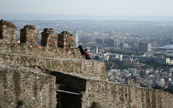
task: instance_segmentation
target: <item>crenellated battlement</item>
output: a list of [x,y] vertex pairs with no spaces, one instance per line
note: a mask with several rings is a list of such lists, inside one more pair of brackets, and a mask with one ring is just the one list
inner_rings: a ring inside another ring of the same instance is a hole
[[74,37],[70,32],[66,31],[64,31],[57,36],[54,32],[53,28],[45,28],[41,34],[41,45],[38,45],[38,31],[34,25],[25,25],[20,31],[20,43],[17,43],[17,29],[15,25],[10,22],[2,20],[0,20],[0,52],[6,53],[4,52],[11,53],[17,53],[21,54],[34,55],[50,57],[58,57],[77,58],[85,58],[81,56],[79,49],[74,48]]

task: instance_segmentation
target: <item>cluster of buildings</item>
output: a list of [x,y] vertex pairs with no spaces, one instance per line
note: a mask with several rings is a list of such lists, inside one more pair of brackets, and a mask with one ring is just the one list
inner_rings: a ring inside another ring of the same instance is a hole
[[96,45],[97,45],[102,48],[106,47],[117,48],[115,47],[123,48],[127,48],[136,49],[138,51],[148,52],[152,50],[151,43],[147,42],[130,42],[132,43],[128,42],[125,42],[125,38],[105,38],[103,39],[96,39]]
[[111,81],[123,84],[133,85],[145,87],[151,88],[157,86],[165,88],[173,88],[173,68],[168,69],[170,70],[156,69],[150,68],[146,69],[140,68],[142,67],[138,67],[136,68],[131,68],[125,69],[119,70],[121,69],[112,69],[108,72],[109,80],[111,80]]
[[144,63],[149,62],[154,63],[152,62],[159,64],[169,65],[173,65],[173,60],[169,58],[162,57],[148,56],[144,56],[146,55],[137,57],[140,62]]
[[[104,61],[109,62],[113,65],[108,66],[107,64],[108,69],[107,69],[109,80],[110,80],[117,83],[133,85],[151,88],[157,86],[165,88],[173,88],[173,68],[170,66],[173,65],[173,60],[171,57],[170,52],[173,51],[173,47],[172,50],[169,45],[169,49],[164,47],[161,47],[156,50],[151,48],[151,43],[147,42],[139,42],[138,41],[136,51],[140,52],[144,53],[140,55],[135,54],[133,55],[129,55],[117,53],[107,53],[102,50],[98,51],[98,47],[96,48],[99,53],[96,55],[99,56],[96,60],[106,60]],[[109,41],[101,41],[101,39],[96,41],[97,45],[108,45],[106,43],[116,42],[111,39]],[[120,43],[118,47],[121,48],[121,44],[123,44],[124,43]],[[157,56],[159,55],[167,55],[165,56]],[[104,42],[101,44],[99,44],[99,42]],[[151,64],[156,66],[148,66],[151,65]]]
[[[100,46],[101,47],[118,47],[123,45],[121,44],[125,44],[124,42],[124,38],[118,38],[114,39],[110,38],[106,38],[102,39],[96,39],[96,44]],[[126,44],[126,46],[128,49],[128,44]]]

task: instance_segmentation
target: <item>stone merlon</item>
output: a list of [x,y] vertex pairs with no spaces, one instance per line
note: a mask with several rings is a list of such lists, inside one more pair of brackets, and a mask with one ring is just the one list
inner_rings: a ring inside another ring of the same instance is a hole
[[13,23],[6,21],[2,19],[0,21],[0,25],[6,25],[8,27],[16,29],[16,27]]
[[60,33],[62,34],[58,34],[58,46],[66,49],[70,48],[74,48],[74,37],[71,33],[67,31],[63,31],[63,32]]
[[56,48],[57,46],[57,37],[55,33],[54,32],[53,28],[45,28],[41,34],[42,35],[41,38],[41,46],[45,46],[52,47],[52,49]]
[[43,31],[43,32],[48,33],[53,32],[54,34],[54,32],[53,28],[45,28]]
[[72,36],[72,34],[68,31],[64,31],[60,33],[64,35]]
[[35,30],[37,28],[35,26],[31,25],[26,25],[25,24],[24,29],[31,29]]
[[20,38],[20,42],[23,43],[30,44],[31,45],[38,46],[38,32],[35,27],[36,26],[30,25],[25,25],[23,29],[22,28],[20,34],[21,34]]

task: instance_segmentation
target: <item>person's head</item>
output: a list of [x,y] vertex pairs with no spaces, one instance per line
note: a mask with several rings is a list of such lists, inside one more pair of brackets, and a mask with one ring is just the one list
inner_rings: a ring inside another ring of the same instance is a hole
[[84,50],[87,51],[87,49]]
[[82,46],[83,45],[79,45],[78,48],[81,48]]

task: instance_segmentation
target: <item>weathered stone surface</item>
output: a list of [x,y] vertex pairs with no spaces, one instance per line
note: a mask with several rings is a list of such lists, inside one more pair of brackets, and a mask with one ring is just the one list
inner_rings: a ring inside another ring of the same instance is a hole
[[38,32],[35,27],[36,26],[30,25],[26,25],[26,27],[25,25],[23,29],[21,29],[20,35],[21,33],[20,39],[20,43],[25,43],[29,46],[38,47]]
[[15,46],[17,42],[16,40],[17,38],[16,39],[17,35],[17,30],[15,25],[10,22],[2,20],[0,20],[0,43],[3,45],[7,45],[11,44],[11,46]]
[[[23,54],[35,56],[51,57],[71,58],[79,58],[84,59],[84,56],[81,55],[79,49],[77,48],[73,48],[65,52],[63,48],[58,48],[46,47],[38,46],[34,47],[33,45],[28,45],[21,43],[14,46],[12,45],[14,44],[8,44],[10,45],[5,44],[5,45],[0,43],[0,53],[14,53]],[[0,39],[0,41],[4,41],[2,40]]]
[[42,31],[41,45],[44,46],[51,47],[51,49],[56,49],[57,47],[57,37],[52,28],[45,28],[43,32]]
[[62,33],[58,35],[58,47],[65,48],[66,50],[70,48],[74,48],[74,37],[71,33],[67,31],[62,31],[64,32],[60,32]]
[[85,77],[93,79],[98,79],[107,80],[107,75],[106,75],[104,62],[91,61],[79,59],[60,58],[40,57],[37,57],[28,55],[16,54],[8,53],[10,54],[5,53],[7,54],[0,54],[0,62],[2,62],[12,64],[19,64],[26,67],[35,68],[40,67],[38,68],[53,70],[51,71],[56,71],[70,73],[78,76]]
[[99,103],[101,107],[106,108],[172,108],[173,106],[173,94],[170,93],[157,90],[142,88],[138,88],[133,86],[123,85],[112,83],[106,81],[94,80],[87,80],[86,85],[86,90],[83,95],[82,102],[82,108],[90,108],[93,102]]
[[0,108],[55,108],[56,104],[56,92],[55,77],[36,71],[31,69],[20,66],[16,66],[12,65],[13,66],[8,65],[0,64]]

